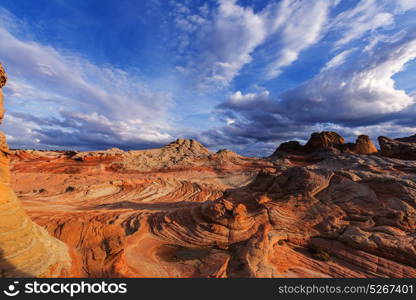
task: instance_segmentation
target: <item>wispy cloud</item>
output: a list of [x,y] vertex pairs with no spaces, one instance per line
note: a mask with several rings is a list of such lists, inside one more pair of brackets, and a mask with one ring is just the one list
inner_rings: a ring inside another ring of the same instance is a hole
[[[9,136],[13,136],[13,144],[27,144],[28,140],[36,141],[39,147],[59,146],[64,145],[98,147],[106,142],[126,147],[164,143],[172,139],[169,133],[171,127],[168,109],[174,105],[171,95],[162,91],[154,91],[136,76],[114,67],[97,65],[76,53],[70,53],[35,41],[22,38],[19,34],[19,22],[3,10],[0,16],[1,23],[0,32],[0,59],[5,63],[9,76],[9,84],[5,90],[7,102],[14,103],[9,109],[10,116],[5,119],[5,130]],[[30,131],[24,129],[21,133],[26,137],[17,137],[15,128],[17,120],[32,125]],[[42,127],[35,126],[41,119],[49,119]],[[26,114],[14,114],[25,107]],[[53,106],[53,110],[47,109]]]
[[352,41],[362,38],[367,34],[371,34],[371,36],[377,36],[377,30],[382,29],[388,30],[395,25],[395,17],[411,10],[416,9],[416,5],[414,1],[402,0],[395,1],[383,0],[361,0],[356,6],[337,15],[331,22],[331,30],[340,32],[342,37],[335,43],[335,47],[340,47],[347,44]]
[[270,53],[271,60],[266,68],[265,77],[270,79],[279,75],[283,68],[292,64],[298,57],[301,52],[317,42],[321,37],[328,18],[329,9],[335,5],[338,1],[332,0],[307,1],[303,0],[284,0],[277,3],[273,1],[259,12],[255,12],[252,7],[240,5],[236,0],[218,0],[218,5],[212,14],[212,19],[200,19],[191,14],[192,19],[204,20],[196,24],[189,21],[185,14],[178,17],[177,23],[190,29],[189,31],[194,32],[193,28],[198,28],[199,32],[191,42],[197,46],[199,55],[190,58],[187,68],[192,69],[192,76],[196,75],[202,86],[225,86],[230,84],[234,78],[238,76],[244,66],[251,63],[253,59],[252,55],[256,49],[268,41],[272,40],[279,41],[279,46]]
[[277,38],[281,41],[280,48],[277,52],[277,57],[267,68],[266,79],[272,79],[279,75],[285,67],[289,66],[298,59],[301,52],[318,42],[324,33],[328,20],[330,8],[336,5],[338,1],[293,1],[285,0],[280,3],[277,8],[276,20],[273,26],[277,32]]
[[324,72],[337,67],[345,63],[348,57],[355,49],[350,49],[343,51],[335,56],[325,64],[325,65],[321,70],[321,72]]
[[394,16],[392,13],[385,11],[384,1],[365,0],[358,3],[356,7],[341,13],[333,20],[332,25],[334,29],[343,31],[341,38],[336,42],[335,46],[339,47],[348,43],[353,40],[360,38],[368,31],[373,31],[381,27],[391,25],[394,23]]
[[[268,91],[244,94],[238,91],[230,95],[223,103],[218,106],[219,112],[225,123],[224,127],[207,131],[204,135],[224,144],[251,145],[257,143],[264,144],[273,141],[280,142],[290,138],[305,139],[311,131],[330,130],[336,130],[348,137],[358,134],[366,134],[374,136],[384,134],[396,136],[402,134],[412,134],[416,129],[416,123],[411,116],[416,112],[415,96],[396,88],[393,76],[403,70],[405,65],[416,58],[416,38],[414,31],[410,31],[398,41],[394,40],[378,45],[369,53],[364,48],[360,51],[353,49],[343,51],[328,61],[319,74],[297,87],[287,91],[276,97],[272,97]],[[354,64],[349,63],[347,58],[354,51],[358,51],[354,55]]]
[[[90,48],[81,54],[60,48],[40,32],[4,10],[0,10],[0,60],[4,62],[11,78],[5,89],[8,113],[4,126],[11,144],[16,146],[90,149],[111,147],[136,148],[161,145],[177,137],[195,137],[212,147],[228,147],[247,153],[272,151],[277,143],[290,139],[305,140],[312,130],[337,130],[349,137],[358,133],[391,135],[411,133],[415,126],[416,103],[410,76],[401,73],[408,65],[411,73],[415,54],[415,1],[409,0],[315,0],[280,0],[248,1],[226,0],[206,1],[180,0],[158,1],[151,0],[150,11],[129,13],[129,24],[135,24],[137,15],[146,28],[123,28],[115,32],[131,31],[136,38],[104,39],[106,55],[95,55]],[[109,23],[97,18],[91,32],[109,27]],[[96,61],[112,62],[112,55],[117,58],[117,67]],[[79,29],[73,29],[70,38],[79,36]],[[140,77],[132,68],[144,69]],[[121,53],[130,54],[124,62]],[[81,12],[88,19],[88,11]],[[265,88],[256,89],[259,84]]]
[[340,122],[346,124],[353,124],[373,122],[390,114],[404,110],[414,103],[415,99],[402,90],[396,89],[393,76],[402,70],[406,63],[416,58],[416,35],[410,33],[398,42],[381,45],[371,54],[364,52],[355,58],[356,64],[339,63],[337,67],[330,61],[331,68],[326,68],[317,76],[296,88],[286,92],[282,96],[281,106],[284,110],[292,115],[296,120],[304,122]]
[[200,33],[193,42],[197,44],[199,55],[191,59],[188,67],[193,68],[193,72],[198,73],[201,84],[227,85],[239,72],[241,68],[252,60],[251,54],[257,46],[264,42],[268,34],[265,17],[263,15],[255,13],[252,8],[239,6],[236,0],[219,0],[217,8],[213,14],[212,19],[204,24],[200,29]]
[[[198,54],[188,58],[189,62],[186,67],[193,78],[197,80],[203,86],[227,86],[237,77],[245,66],[254,63],[253,56],[260,47],[266,47],[264,73],[258,75],[269,81],[277,77],[288,67],[298,60],[302,52],[321,41],[329,33],[338,37],[334,44],[335,49],[345,46],[354,41],[366,37],[371,33],[373,44],[383,36],[378,30],[387,30],[394,26],[396,17],[416,7],[411,1],[364,0],[334,16],[332,15],[333,9],[337,7],[341,1],[337,0],[319,0],[315,1],[295,0],[270,1],[263,9],[256,11],[250,6],[243,6],[236,0],[218,0],[218,7],[211,8],[203,17],[185,9],[181,9],[181,13],[177,18],[177,23],[182,27],[186,28],[185,32],[192,32],[192,38],[185,39],[186,34],[182,37],[186,42],[183,49],[189,46],[195,47]],[[199,34],[194,35],[196,30]]]

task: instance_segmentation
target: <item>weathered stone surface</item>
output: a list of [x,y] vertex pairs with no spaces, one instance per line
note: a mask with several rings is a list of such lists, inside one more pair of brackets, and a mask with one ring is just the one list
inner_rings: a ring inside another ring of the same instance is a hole
[[[209,202],[220,198],[225,190],[245,185],[264,167],[272,167],[273,163],[259,159],[244,157],[226,149],[213,154],[196,141],[179,140],[159,149],[127,152],[115,149],[91,152],[17,150],[11,151],[14,186],[33,219],[70,247],[77,248],[87,276],[97,277],[152,276],[188,276],[211,277],[226,276],[229,256],[221,247],[228,248],[227,239],[238,240],[251,236],[246,231],[253,232],[257,229],[246,207],[226,200],[213,203]],[[212,240],[201,241],[189,248],[184,235],[178,236],[184,241],[172,243],[163,237],[170,226],[185,227],[193,224],[176,216],[175,211],[183,208],[183,215],[198,213],[216,221],[205,223],[209,227],[205,232],[213,236]],[[216,246],[220,250],[193,249],[207,244]],[[174,263],[176,257],[186,261],[186,269]],[[206,268],[197,266],[201,260],[206,260]],[[154,219],[159,227],[153,228]],[[151,261],[156,252],[156,261]],[[163,271],[157,265],[166,267]]]
[[401,159],[406,160],[416,160],[416,141],[412,142],[416,139],[414,136],[407,138],[401,138],[396,140],[381,136],[378,139],[381,149],[381,155],[388,157]]
[[401,142],[413,143],[416,143],[416,134],[408,137],[406,137],[394,139]]
[[[416,207],[416,160],[400,160],[372,154],[375,149],[368,137],[360,136],[355,143],[347,144],[338,135],[324,133],[313,138],[317,150],[308,151],[294,142],[281,147],[298,153],[281,158],[277,155],[265,160],[244,157],[227,150],[212,153],[195,141],[179,140],[159,149],[136,151],[113,150],[77,153],[46,151],[11,151],[13,176],[12,182],[30,216],[69,247],[76,248],[82,260],[82,267],[90,277],[357,277],[416,277],[415,253]],[[81,160],[73,158],[80,153]]]
[[333,152],[335,153],[344,152],[360,154],[374,154],[379,152],[368,136],[364,135],[360,135],[357,139],[355,143],[346,143],[343,137],[334,132],[325,132],[313,133],[307,143],[303,147],[298,141],[291,141],[282,143],[272,155],[271,157],[284,156],[289,154],[298,155],[313,154],[319,152]]
[[[77,247],[87,276],[122,277],[410,277],[416,277],[414,232],[416,228],[416,161],[405,161],[372,155],[330,152],[319,152],[319,159],[299,161],[299,157],[311,155],[306,153],[283,159],[253,160],[225,150],[215,154],[197,150],[187,156],[187,161],[178,160],[170,166],[168,172],[158,169],[143,172],[140,167],[130,168],[127,174],[110,166],[131,160],[130,153],[123,153],[111,159],[102,156],[95,160],[76,161],[68,153],[13,151],[13,182],[32,218],[70,247]],[[254,170],[260,173],[250,181],[240,176]],[[165,148],[151,150],[153,159],[158,160]],[[77,172],[67,172],[69,166],[77,166]],[[149,162],[148,166],[159,166],[157,162]]]
[[0,63],[0,89],[4,87],[7,81],[7,75],[5,71],[3,66]]
[[310,138],[306,145],[304,146],[306,151],[311,151],[330,150],[337,149],[340,145],[344,144],[344,138],[335,132],[328,132],[324,131],[319,133],[317,132],[313,133]]
[[290,153],[295,154],[304,153],[304,147],[297,141],[290,141],[280,144],[279,146],[276,150],[272,155],[272,156],[276,156],[280,154],[278,153]]
[[353,153],[362,154],[370,154],[377,153],[378,151],[374,144],[373,144],[371,140],[368,136],[364,135],[360,135],[357,139],[352,149],[351,149]]
[[[9,152],[5,137],[1,132],[0,135],[0,277],[46,277],[79,276],[81,273],[76,268],[73,263],[74,255],[64,243],[50,236],[45,229],[32,222],[24,210],[20,202],[11,188],[10,184],[9,161]],[[0,66],[0,88],[5,85],[7,78],[3,68]],[[0,121],[3,117],[3,94],[0,92]]]

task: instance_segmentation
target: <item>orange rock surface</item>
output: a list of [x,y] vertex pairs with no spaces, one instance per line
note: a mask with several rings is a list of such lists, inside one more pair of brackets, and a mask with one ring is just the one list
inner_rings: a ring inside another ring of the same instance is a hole
[[323,141],[305,151],[301,150],[295,155],[260,159],[244,157],[227,150],[213,153],[196,141],[181,139],[159,149],[126,152],[117,149],[98,152],[12,151],[12,185],[32,219],[69,247],[75,249],[87,276],[92,277],[376,277],[415,277],[416,182],[416,161],[407,161],[362,153],[374,152],[366,137],[360,137],[355,144],[359,151],[342,151],[322,150],[321,145],[330,145],[334,136],[337,144],[344,141],[341,136],[330,135],[331,139],[315,139]]
[[[0,134],[0,273],[4,277],[202,277],[210,278],[263,277],[416,277],[416,162],[412,156],[416,145],[414,136],[395,140],[380,137],[381,150],[380,154],[367,136],[359,136],[356,143],[344,144],[344,138],[334,132],[313,133],[305,147],[294,141],[282,144],[270,158],[246,158],[228,150],[212,153],[197,141],[179,139],[162,148],[127,152],[116,148],[93,152],[61,151],[9,150],[4,135]],[[0,66],[0,88],[8,79]],[[0,90],[0,122],[3,117],[3,95]]]
[[[10,153],[4,135],[0,132],[0,277],[59,277],[82,276],[83,274],[77,261],[78,253],[61,241],[50,236],[45,229],[31,221],[12,189],[10,185],[9,158]],[[3,118],[4,111],[3,106],[3,95],[1,89],[5,84],[7,80],[3,67],[0,64],[0,123]]]

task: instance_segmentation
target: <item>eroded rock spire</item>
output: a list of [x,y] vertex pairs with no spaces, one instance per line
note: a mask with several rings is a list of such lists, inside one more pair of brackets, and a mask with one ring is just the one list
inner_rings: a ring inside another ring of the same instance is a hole
[[[13,191],[10,186],[10,181],[9,160],[8,155],[9,151],[5,136],[1,131],[0,134],[0,277],[64,277],[73,275],[71,256],[68,247],[62,242],[50,236],[46,230],[33,222],[27,215],[23,209],[20,202]],[[7,75],[2,65],[0,63],[0,123],[3,119],[4,115],[4,98],[1,88],[7,83]]]

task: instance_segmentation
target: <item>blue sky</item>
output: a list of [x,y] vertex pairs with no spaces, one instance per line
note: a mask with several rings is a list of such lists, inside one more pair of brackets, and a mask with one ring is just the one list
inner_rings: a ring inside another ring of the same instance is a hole
[[395,137],[416,134],[416,2],[412,0],[240,0],[201,0],[85,1],[41,0],[25,1],[3,0],[0,5],[0,58],[9,75],[9,81],[5,89],[7,116],[2,126],[12,147],[23,148],[95,150],[116,146],[125,149],[138,149],[161,146],[179,137],[197,139],[212,149],[228,148],[246,155],[269,155],[279,143],[293,139],[305,141],[312,131],[336,130],[352,141],[358,134],[367,134],[374,138],[380,135]]

